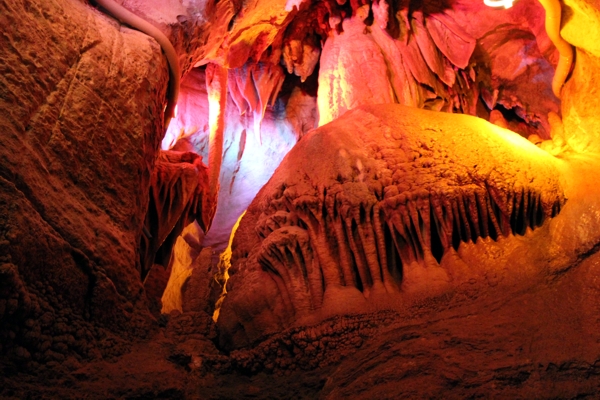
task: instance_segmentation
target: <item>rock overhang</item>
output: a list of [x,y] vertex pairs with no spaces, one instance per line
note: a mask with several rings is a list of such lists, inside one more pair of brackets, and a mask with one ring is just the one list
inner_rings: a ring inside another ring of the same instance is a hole
[[[305,136],[289,154],[249,208],[247,220],[240,223],[241,239],[234,246],[234,273],[219,324],[225,337],[245,323],[249,323],[249,337],[262,337],[266,333],[336,315],[402,307],[412,300],[438,296],[469,281],[496,273],[514,275],[507,282],[523,279],[535,279],[561,270],[556,254],[570,252],[570,263],[580,255],[576,249],[561,245],[560,237],[579,224],[565,192],[578,201],[572,174],[580,174],[567,157],[556,158],[515,133],[470,116],[443,114],[395,105],[372,105],[358,108]],[[260,325],[246,320],[240,315],[260,316]],[[267,323],[269,313],[278,315]]]

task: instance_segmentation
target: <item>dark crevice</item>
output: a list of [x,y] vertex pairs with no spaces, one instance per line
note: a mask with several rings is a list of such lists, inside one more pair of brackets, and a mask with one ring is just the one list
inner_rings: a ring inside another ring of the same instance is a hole
[[359,223],[362,225],[364,225],[366,221],[366,211],[364,206],[360,204],[359,209],[359,213],[360,215],[359,219]]
[[388,263],[387,267],[390,274],[398,283],[402,280],[402,273],[403,267],[401,257],[399,253],[399,249],[397,249],[393,239],[392,233],[386,223],[384,226],[384,237],[386,249],[387,263]]
[[452,234],[452,245],[454,249],[454,250],[458,250],[461,241],[460,232],[460,222],[455,218],[453,219]]
[[528,223],[530,228],[533,229],[535,228],[535,211],[537,202],[537,198],[534,193],[530,193],[530,200],[528,214]]
[[352,271],[355,277],[356,284],[356,288],[361,292],[363,292],[364,288],[356,263],[352,263]]
[[431,251],[434,258],[440,263],[444,253],[444,248],[442,244],[440,235],[433,208],[430,208],[430,221],[431,243]]
[[466,222],[464,219],[460,209],[460,205],[457,206],[458,212],[458,214],[456,219],[459,229],[459,236],[462,241],[467,242],[468,240],[467,227],[465,223]]
[[298,217],[297,222],[298,227],[308,231],[308,226],[300,217],[299,219]]
[[296,248],[295,250],[299,261],[301,266],[302,266],[302,273],[305,280],[309,279],[308,278],[308,275],[306,266],[307,266],[305,258],[300,245],[299,243],[296,244]]
[[[362,253],[358,254],[354,254],[354,251],[351,252],[352,258],[351,256],[351,261],[353,261],[352,266],[353,273],[355,276],[357,284],[357,287],[362,293],[364,289],[364,284],[368,284],[368,282],[363,283],[359,271],[358,266],[360,262],[365,260],[356,259],[362,257]],[[352,240],[357,244],[357,246],[360,250],[360,241],[359,237],[358,228],[355,220],[353,218],[351,221],[351,228],[349,233],[353,236],[347,239]]]
[[[420,237],[417,232],[417,229],[414,224],[412,218],[410,218],[410,226],[406,227],[410,233],[409,236],[411,240],[412,244],[412,248],[416,259],[418,260],[423,259],[423,249],[419,237]],[[418,211],[417,212],[418,218],[418,222],[422,225],[420,222],[422,220]]]
[[294,257],[292,253],[288,247],[285,247],[285,263],[288,265],[293,265],[295,264]]

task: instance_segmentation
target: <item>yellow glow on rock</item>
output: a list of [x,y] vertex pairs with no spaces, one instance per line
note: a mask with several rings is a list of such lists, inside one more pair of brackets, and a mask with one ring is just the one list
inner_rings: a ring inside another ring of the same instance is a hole
[[232,229],[227,248],[221,253],[219,262],[217,275],[214,277],[219,281],[223,281],[223,289],[221,294],[215,305],[215,310],[213,314],[213,321],[216,323],[218,319],[220,311],[221,306],[227,294],[226,284],[229,278],[228,270],[231,265],[232,249],[231,249],[233,240],[236,232],[239,226],[241,220],[244,216],[246,212],[246,209],[240,216],[236,222]]
[[[484,130],[482,131],[484,135],[492,134],[496,135],[502,138],[510,145],[521,149],[529,154],[539,154],[543,156],[547,156],[547,153],[531,142],[522,136],[515,132],[509,129],[504,128],[491,124],[484,123],[489,129],[488,131]],[[483,123],[487,121],[482,120]]]

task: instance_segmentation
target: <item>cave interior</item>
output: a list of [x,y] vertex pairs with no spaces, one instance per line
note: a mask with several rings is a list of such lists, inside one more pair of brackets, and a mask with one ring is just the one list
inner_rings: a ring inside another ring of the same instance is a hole
[[600,387],[600,131],[600,1],[587,0],[0,0],[0,262],[0,398],[188,398],[192,399],[307,398],[598,398]]

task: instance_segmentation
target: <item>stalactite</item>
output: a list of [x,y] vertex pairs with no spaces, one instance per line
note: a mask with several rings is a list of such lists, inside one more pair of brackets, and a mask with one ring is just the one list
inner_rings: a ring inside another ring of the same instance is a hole
[[247,113],[252,113],[253,129],[257,142],[261,143],[262,140],[260,136],[262,122],[267,106],[274,104],[283,84],[285,76],[280,65],[261,62],[259,63],[247,63],[243,67],[229,70],[229,77],[228,88],[233,100],[237,107],[241,116]]
[[141,276],[143,280],[154,263],[164,264],[168,261],[172,247],[185,226],[196,219],[200,221],[201,228],[206,231],[206,226],[202,225],[206,214],[204,207],[208,189],[208,178],[206,168],[202,163],[202,158],[194,153],[186,153],[170,151],[161,151],[152,177],[149,204],[144,226],[145,234],[141,237],[140,252]]
[[480,229],[480,237],[486,238],[490,236],[488,220],[489,217],[486,202],[486,196],[485,191],[482,189],[475,192],[475,206],[474,212],[477,212]]
[[379,266],[382,280],[385,286],[388,291],[397,291],[397,286],[394,282],[390,274],[389,267],[388,254],[386,247],[392,243],[386,243],[386,239],[384,229],[384,225],[381,219],[381,215],[382,211],[379,203],[374,205],[373,210],[373,223],[376,243],[379,256]]
[[204,209],[208,211],[203,224],[209,229],[216,209],[219,187],[219,178],[223,154],[223,136],[225,128],[225,111],[227,99],[227,85],[228,73],[226,68],[216,64],[209,64],[206,69],[206,82],[209,101],[209,158],[208,162],[209,184],[209,190],[208,194],[205,198],[206,202]]
[[[258,235],[264,238],[260,260],[273,275],[278,285],[287,285],[290,301],[296,311],[307,309],[307,300],[297,293],[310,292],[310,307],[318,307],[327,288],[333,286],[350,286],[356,288],[369,298],[374,286],[382,285],[388,292],[397,291],[406,275],[419,276],[423,273],[416,267],[438,268],[444,257],[454,259],[461,242],[475,242],[480,238],[500,239],[512,235],[523,235],[539,226],[560,207],[561,198],[545,201],[541,193],[519,188],[502,191],[489,184],[483,186],[474,184],[437,190],[420,189],[412,192],[393,186],[373,190],[363,182],[347,182],[325,189],[292,187],[284,188],[269,199],[269,211],[263,211],[256,228]],[[434,271],[431,276],[440,278],[442,274]],[[284,231],[287,236],[285,240],[281,236]]]
[[460,218],[460,222],[461,228],[464,232],[463,241],[467,242],[472,240],[473,237],[471,233],[471,228],[469,222],[468,214],[465,208],[465,201],[461,192],[457,193],[456,203],[458,207],[458,211]]
[[343,277],[343,284],[346,286],[350,286],[357,287],[362,290],[362,281],[360,284],[355,273],[354,274],[355,266],[352,257],[351,250],[348,246],[348,239],[345,232],[343,221],[338,212],[337,195],[330,190],[327,200],[327,211],[331,218],[332,218],[331,225],[333,225],[334,233],[338,251],[338,255]]

